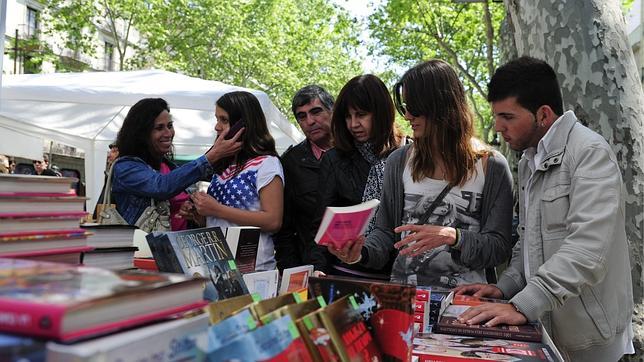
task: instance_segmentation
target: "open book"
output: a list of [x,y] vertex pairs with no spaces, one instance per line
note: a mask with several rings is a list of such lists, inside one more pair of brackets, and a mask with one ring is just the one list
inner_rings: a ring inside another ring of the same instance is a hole
[[344,207],[327,207],[315,238],[316,243],[320,245],[333,245],[337,248],[343,247],[346,242],[357,239],[361,235],[362,235],[374,214],[379,204],[379,200],[373,199],[354,206]]

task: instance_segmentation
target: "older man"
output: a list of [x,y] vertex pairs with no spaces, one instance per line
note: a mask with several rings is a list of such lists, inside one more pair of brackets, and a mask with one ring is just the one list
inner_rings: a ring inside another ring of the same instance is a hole
[[287,149],[281,157],[285,177],[284,208],[285,206],[282,228],[275,238],[276,257],[278,268],[282,269],[305,264],[324,265],[322,253],[317,249],[310,231],[316,205],[319,173],[319,163],[323,154],[332,147],[332,140],[330,132],[330,125],[333,103],[333,97],[321,87],[316,85],[309,85],[299,90],[295,95],[292,102],[292,110],[296,120],[306,137],[304,141]]

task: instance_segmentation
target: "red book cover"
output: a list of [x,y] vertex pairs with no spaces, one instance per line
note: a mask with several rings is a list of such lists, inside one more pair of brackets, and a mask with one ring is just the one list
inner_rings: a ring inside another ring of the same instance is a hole
[[345,207],[327,207],[315,238],[315,242],[321,245],[333,245],[337,248],[341,248],[348,240],[355,240],[358,236],[362,235],[374,214],[379,204],[379,200],[370,200],[357,205]]
[[354,297],[359,307],[360,312],[382,353],[384,361],[408,361],[411,357],[411,349],[415,315],[414,311],[416,288],[412,286],[365,279],[330,276],[326,277],[309,277],[309,289],[312,296],[322,296],[329,304],[343,296],[349,295]]
[[201,307],[205,305],[201,298],[201,279],[192,279],[178,275],[155,274],[135,271],[111,271],[103,269],[17,259],[0,258],[0,331],[50,338],[67,341],[105,333],[162,318],[169,315]]
[[85,231],[79,228],[64,230],[56,230],[34,231],[10,232],[0,232],[0,241],[5,240],[15,240],[19,239],[28,240],[32,240],[40,238],[45,238],[53,236],[64,235],[85,234]]
[[500,339],[461,336],[430,333],[414,339],[414,347],[413,351],[414,361],[439,362],[469,362],[492,361],[533,362],[558,362],[558,358],[549,347],[542,343],[524,342]]
[[65,230],[78,229],[81,219],[88,214],[85,212],[64,212],[60,213],[36,213],[28,214],[22,213],[0,214],[0,235],[7,235],[13,233],[37,232],[50,231],[60,231]]
[[133,263],[135,268],[153,271],[158,271],[158,268],[154,259],[152,258],[134,258]]

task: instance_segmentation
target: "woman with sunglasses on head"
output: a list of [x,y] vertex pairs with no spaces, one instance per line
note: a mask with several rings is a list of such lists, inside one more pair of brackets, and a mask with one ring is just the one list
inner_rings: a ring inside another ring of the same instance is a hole
[[350,243],[341,250],[328,249],[345,262],[376,268],[387,264],[394,250],[399,250],[390,276],[393,281],[424,285],[451,287],[472,282],[483,283],[487,282],[485,269],[495,267],[508,259],[512,251],[511,232],[512,209],[511,176],[507,162],[502,155],[490,149],[473,137],[473,120],[464,89],[456,73],[450,65],[440,60],[430,60],[408,70],[396,86],[394,95],[398,111],[409,121],[413,131],[414,143],[395,151],[387,161],[381,203],[377,214],[375,230],[367,236]]
[[259,247],[256,262],[256,271],[275,269],[274,245],[272,235],[280,229],[282,220],[283,206],[283,171],[275,147],[275,141],[269,132],[267,122],[258,100],[253,94],[243,91],[228,92],[217,100],[215,110],[217,121],[215,129],[219,135],[243,129],[241,149],[234,155],[221,160],[214,165],[215,173],[207,192],[196,192],[191,197],[198,214],[206,217],[207,227],[255,226],[261,228]]
[[169,217],[171,230],[185,230],[188,226],[187,220],[175,216],[179,214],[183,203],[189,196],[183,191],[189,186],[213,174],[211,165],[237,151],[240,146],[236,138],[229,140],[218,140],[202,157],[178,167],[172,162],[173,151],[174,125],[168,104],[163,98],[146,98],[139,101],[130,108],[117,135],[116,145],[119,151],[119,157],[113,163],[112,187],[111,191],[119,213],[130,225],[134,225],[152,201],[159,202],[169,201]]
[[[385,84],[374,75],[362,75],[353,78],[342,88],[334,105],[331,126],[335,147],[324,155],[320,167],[319,191],[320,199],[312,232],[314,236],[326,206],[351,206],[373,199],[379,199],[382,186],[385,162],[390,153],[399,147],[400,138],[395,131],[395,112],[393,103]],[[392,264],[369,268],[358,265],[349,265],[327,253],[324,247],[327,263],[322,272],[338,275],[351,275],[388,280]],[[368,234],[373,227],[373,223],[366,228]]]

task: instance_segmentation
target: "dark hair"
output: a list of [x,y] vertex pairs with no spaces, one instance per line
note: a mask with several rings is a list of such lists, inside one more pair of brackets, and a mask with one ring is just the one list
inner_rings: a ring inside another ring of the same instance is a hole
[[[154,168],[158,170],[162,161],[163,157],[153,153],[150,138],[150,134],[154,128],[155,120],[164,110],[170,112],[168,104],[166,101],[160,98],[146,98],[139,101],[130,108],[117,135],[116,146],[118,147],[120,156],[131,156],[140,158]],[[172,157],[171,152],[167,157]]]
[[518,104],[527,109],[534,114],[542,105],[547,105],[558,115],[563,115],[563,104],[561,92],[554,69],[544,61],[526,56],[524,56],[507,63],[496,70],[488,85],[488,92],[487,101],[492,102],[500,101],[511,97],[515,97]]
[[341,152],[349,152],[355,149],[354,139],[347,126],[346,120],[350,108],[372,113],[372,126],[369,138],[373,145],[374,153],[381,157],[386,156],[398,147],[398,143],[395,133],[395,112],[393,102],[385,84],[378,77],[369,74],[354,77],[345,84],[339,94],[334,105],[331,123],[331,127],[336,149]]
[[296,109],[311,102],[315,99],[319,99],[328,112],[332,110],[334,104],[334,100],[332,96],[322,87],[318,85],[307,85],[296,92],[295,96],[293,97],[292,104],[292,111],[295,117],[296,115]]
[[277,156],[277,152],[275,148],[275,142],[269,131],[266,119],[258,99],[251,93],[244,91],[235,91],[224,94],[216,101],[216,105],[228,113],[229,123],[231,127],[240,120],[244,120],[245,124],[245,128],[242,138],[242,148],[236,155],[221,160],[215,163],[213,167],[216,173],[220,173],[228,167],[235,161],[237,166],[237,172],[239,172],[246,161],[260,155],[268,155]]
[[433,160],[438,152],[443,161],[445,169],[445,179],[452,185],[463,185],[475,170],[475,163],[478,155],[486,152],[475,151],[472,144],[473,132],[473,117],[468,104],[464,88],[453,68],[446,62],[437,59],[427,61],[417,65],[406,71],[396,88],[404,96],[407,107],[417,116],[425,116],[427,120],[424,135],[413,143],[415,151],[411,160],[412,180],[418,181],[426,177],[431,177],[435,170],[436,165]]

